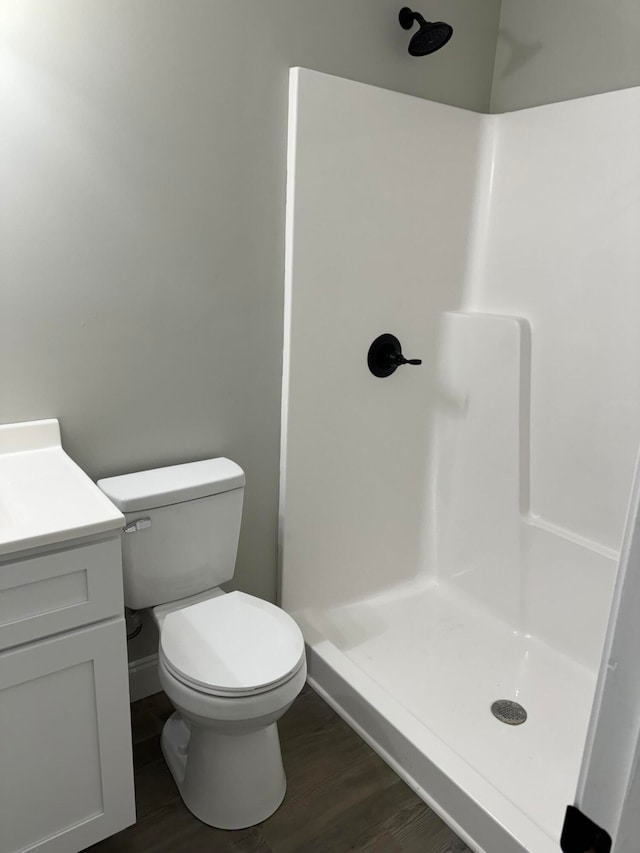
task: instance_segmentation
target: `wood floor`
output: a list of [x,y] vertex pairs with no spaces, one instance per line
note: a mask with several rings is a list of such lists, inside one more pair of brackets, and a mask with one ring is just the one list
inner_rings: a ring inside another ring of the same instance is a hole
[[346,853],[351,850],[372,853],[472,853],[396,775],[308,686],[278,725],[289,786],[283,804],[273,816],[254,828],[232,832],[213,829],[196,820],[183,804],[159,750],[159,736],[163,723],[173,710],[164,694],[157,694],[132,705],[135,772],[138,822],[132,827],[90,848],[93,853],[276,853]]

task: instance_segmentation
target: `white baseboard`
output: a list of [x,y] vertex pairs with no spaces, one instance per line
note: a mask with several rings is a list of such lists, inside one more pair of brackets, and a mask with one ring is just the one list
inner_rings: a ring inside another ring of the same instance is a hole
[[129,679],[130,701],[134,702],[161,691],[162,689],[159,679],[158,670],[158,657],[156,653],[143,658],[129,662]]

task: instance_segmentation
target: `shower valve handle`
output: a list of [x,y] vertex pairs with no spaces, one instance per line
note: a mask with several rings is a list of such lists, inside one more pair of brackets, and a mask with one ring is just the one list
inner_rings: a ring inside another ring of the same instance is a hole
[[422,365],[422,359],[408,359],[403,355],[401,344],[397,337],[389,333],[384,333],[376,338],[370,346],[367,357],[367,362],[369,369],[374,376],[382,378],[392,375],[398,367],[406,364],[413,365]]
[[410,365],[421,365],[423,360],[419,359],[409,359],[405,358],[403,354],[396,352],[392,352],[389,356],[389,360],[394,364],[398,366],[407,364]]

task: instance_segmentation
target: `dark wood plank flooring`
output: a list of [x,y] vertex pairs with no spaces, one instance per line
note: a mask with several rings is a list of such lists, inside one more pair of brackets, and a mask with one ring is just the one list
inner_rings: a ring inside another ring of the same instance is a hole
[[132,717],[138,822],[134,826],[90,848],[95,853],[346,853],[351,850],[372,853],[472,853],[452,832],[378,756],[371,750],[313,690],[307,686],[279,724],[288,787],[284,802],[275,814],[258,826],[238,831],[217,830],[200,823],[184,806],[160,752],[159,737],[164,721],[173,711],[164,694],[157,694],[132,705]]

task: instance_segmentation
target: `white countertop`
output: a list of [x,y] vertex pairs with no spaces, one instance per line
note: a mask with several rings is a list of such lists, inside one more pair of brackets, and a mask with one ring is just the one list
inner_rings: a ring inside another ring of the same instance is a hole
[[59,424],[56,418],[15,424],[0,425],[0,556],[118,529],[124,525],[124,516],[65,452],[61,445]]

